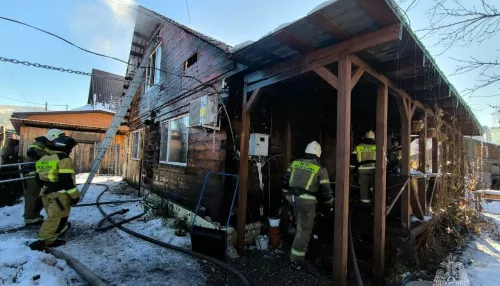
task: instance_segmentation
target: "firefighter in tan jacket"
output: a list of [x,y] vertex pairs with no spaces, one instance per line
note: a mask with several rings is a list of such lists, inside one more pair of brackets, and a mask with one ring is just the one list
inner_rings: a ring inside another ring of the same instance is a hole
[[313,228],[316,211],[317,197],[323,200],[326,205],[331,207],[334,201],[327,170],[320,165],[319,159],[321,155],[321,147],[317,142],[313,141],[307,147],[303,158],[293,161],[288,168],[283,181],[283,193],[288,201],[294,209],[296,214],[297,230],[292,247],[290,257],[291,261],[304,261]]
[[373,131],[368,131],[362,139],[362,143],[357,145],[353,151],[351,155],[351,161],[350,165],[351,169],[355,169],[359,175],[360,195],[361,204],[370,205],[371,201],[370,193],[373,193],[375,182],[375,170],[376,150],[375,135]]
[[36,164],[37,177],[41,188],[41,193],[43,204],[48,216],[42,225],[39,232],[39,240],[29,246],[34,250],[42,250],[47,247],[57,247],[65,244],[66,242],[58,237],[64,234],[70,227],[68,220],[70,213],[71,207],[79,202],[79,192],[75,184],[75,172],[73,162],[69,157],[72,149],[77,143],[73,138],[66,136],[60,136],[55,140],[51,151],[40,159]]
[[[24,220],[26,225],[40,225],[43,221],[43,217],[40,215],[43,205],[40,195],[40,188],[35,178],[31,179],[27,179],[23,185],[25,206],[24,211]],[[35,162],[37,161],[46,155],[56,138],[64,134],[61,130],[55,129],[49,129],[45,135],[35,138],[35,142],[28,146],[27,155],[30,161]],[[36,176],[36,172],[33,167],[28,174],[28,176]]]

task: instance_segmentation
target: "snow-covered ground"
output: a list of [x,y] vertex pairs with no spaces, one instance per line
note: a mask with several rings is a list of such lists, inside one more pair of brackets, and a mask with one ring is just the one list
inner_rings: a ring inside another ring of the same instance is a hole
[[[464,253],[462,257],[471,262],[471,264],[467,269],[467,271],[471,286],[496,286],[500,285],[500,242],[489,235],[485,234],[474,239],[469,245],[468,249]],[[483,209],[484,215],[500,225],[500,201],[483,201]]]
[[[102,216],[95,206],[73,208],[70,217],[72,227],[66,236],[68,243],[58,249],[72,256],[88,267],[104,280],[113,285],[205,285],[205,277],[200,269],[199,261],[173,251],[145,242],[116,229],[100,233],[94,230]],[[70,285],[86,283],[62,261],[44,253],[32,251],[24,245],[37,239],[37,229],[25,229],[12,233],[1,233],[4,230],[22,226],[23,203],[10,207],[0,208],[0,270],[0,285],[14,284],[13,279],[20,285]],[[172,219],[154,218],[147,221],[139,219],[125,225],[130,229],[174,245],[190,248],[190,237],[175,237]],[[102,197],[101,201],[122,200],[133,198],[136,191],[132,189],[118,177],[101,177],[94,178],[94,182],[107,184],[111,190]],[[102,208],[108,213],[125,208],[130,210],[126,215],[115,216],[117,220],[143,213],[142,203],[127,203],[119,205],[107,205]],[[98,195],[104,190],[103,186],[91,185],[82,203],[93,203]],[[83,174],[78,176],[78,182],[83,183],[87,176]],[[32,280],[35,275],[40,275],[40,279]]]

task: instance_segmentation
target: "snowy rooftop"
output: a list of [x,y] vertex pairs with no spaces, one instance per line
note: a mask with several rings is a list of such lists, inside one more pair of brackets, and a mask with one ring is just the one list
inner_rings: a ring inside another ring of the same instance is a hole
[[89,104],[70,110],[73,111],[101,111],[110,112],[114,113],[115,112],[111,109],[111,105],[107,104],[99,103],[99,102],[95,104]]

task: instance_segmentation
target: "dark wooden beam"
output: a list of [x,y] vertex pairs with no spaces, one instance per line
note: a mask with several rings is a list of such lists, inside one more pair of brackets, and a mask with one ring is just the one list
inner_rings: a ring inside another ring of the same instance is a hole
[[[404,98],[400,97],[398,100],[400,113],[402,124],[401,137],[402,151],[401,170],[401,174],[405,177],[410,177],[410,154],[411,120],[411,102]],[[401,196],[401,226],[405,229],[410,229],[410,183],[405,188]]]
[[130,51],[130,56],[141,58],[142,58],[143,54],[138,52],[132,51]]
[[420,201],[419,194],[419,189],[420,181],[425,180],[424,178],[420,178],[418,179],[412,176],[412,180],[416,180],[415,184],[411,183],[410,186],[411,186],[410,191],[410,202],[413,213],[417,218],[422,220],[424,217],[424,210]]
[[[447,168],[448,160],[448,147],[447,140],[445,140],[441,143],[442,153],[442,173],[445,174],[448,172],[448,166]],[[448,133],[444,132],[445,135]]]
[[397,17],[392,13],[391,9],[387,4],[386,0],[356,0],[365,12],[377,22],[380,26],[384,27],[394,23],[398,21]]
[[337,132],[336,136],[337,140],[336,149],[336,174],[335,197],[335,224],[333,248],[333,273],[334,281],[333,285],[343,286],[347,286],[347,272],[348,228],[349,202],[349,170],[350,148],[351,101],[351,63],[347,57],[347,51],[344,52],[338,64],[338,71],[337,114]]
[[254,90],[251,95],[247,102],[247,113],[251,113],[252,109],[253,110],[257,103],[262,93],[262,91],[259,87],[259,89]]
[[377,152],[376,157],[375,190],[374,195],[374,247],[373,251],[374,271],[374,285],[383,285],[385,268],[385,241],[386,219],[386,167],[385,158],[387,147],[387,123],[388,101],[388,87],[385,83],[380,83],[377,90],[376,121],[376,148]]
[[321,67],[313,70],[315,71],[315,72],[333,87],[336,89],[338,88],[338,79],[336,75],[335,75],[329,70],[325,67]]
[[351,79],[351,91],[354,88],[362,76],[364,72],[364,69],[360,68],[357,68],[354,74]]
[[319,28],[323,30],[331,36],[337,40],[340,41],[347,39],[351,37],[350,33],[341,27],[336,21],[332,19],[320,12],[318,12],[309,17],[308,21]]
[[136,42],[132,42],[132,46],[137,48],[144,49],[144,45],[142,44],[140,44]]
[[140,33],[136,31],[134,31],[133,36],[146,40],[146,41],[150,39],[147,37],[147,36]]
[[284,162],[283,161],[285,168],[287,168],[291,161],[291,134],[292,132],[291,131],[290,118],[288,117],[287,116],[286,129],[284,137]]
[[[435,138],[432,138],[432,171],[435,175],[436,174],[439,172],[439,158],[438,153],[439,155],[438,148],[439,148],[438,141],[437,137],[433,137]],[[436,128],[436,136],[438,132],[439,132]]]
[[250,119],[250,115],[247,111],[247,100],[246,81],[243,89],[242,104],[242,129],[240,133],[240,163],[239,174],[240,178],[238,198],[238,211],[237,216],[238,224],[237,235],[238,233],[237,242],[237,250],[240,256],[244,254],[246,229],[247,192],[248,188],[248,168],[249,146]]
[[350,54],[367,49],[371,47],[390,42],[395,41],[399,39],[399,25],[392,25],[392,26],[362,35],[345,41],[333,46],[317,50],[306,54],[302,58],[294,59],[275,64],[265,69],[246,75],[245,78],[251,85],[249,91],[258,88],[274,84],[291,78],[319,67],[322,67],[331,63],[338,61],[340,52],[347,50]]
[[[420,132],[419,137],[419,160],[420,162],[419,171],[423,173],[423,174],[427,174],[427,155],[426,157],[427,151],[427,126],[428,118],[424,112],[423,117],[423,128]],[[420,204],[423,210],[427,210],[427,195],[426,180],[420,180],[418,184],[418,191]]]
[[305,53],[310,52],[314,50],[314,47],[311,46],[305,43],[288,32],[288,31],[284,30],[280,30],[274,37],[276,37],[278,41],[279,41],[285,45],[286,45],[292,49],[295,50],[300,53]]

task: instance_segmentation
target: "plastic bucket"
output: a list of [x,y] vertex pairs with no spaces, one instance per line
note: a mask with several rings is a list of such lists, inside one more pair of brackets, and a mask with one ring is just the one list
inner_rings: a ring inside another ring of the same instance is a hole
[[259,250],[266,250],[268,249],[269,241],[269,237],[267,236],[258,236],[256,239],[256,248]]
[[267,219],[269,220],[270,227],[278,227],[280,224],[280,219],[278,218],[274,218],[275,217]]

